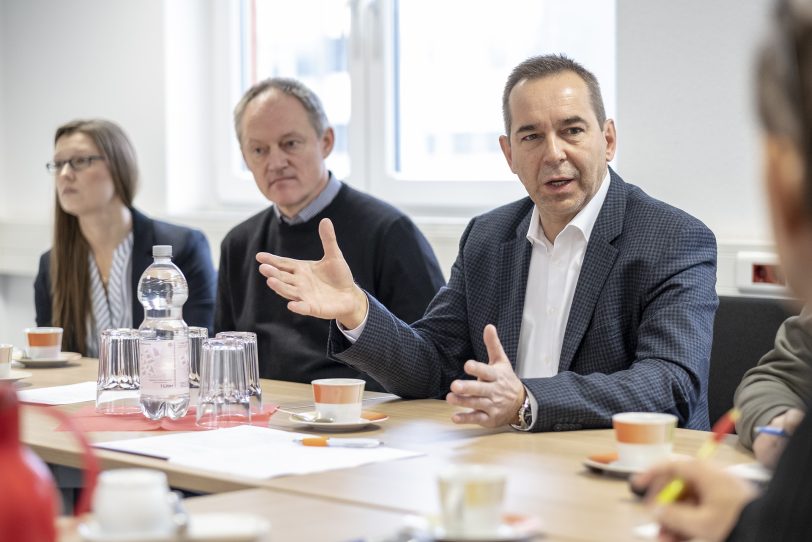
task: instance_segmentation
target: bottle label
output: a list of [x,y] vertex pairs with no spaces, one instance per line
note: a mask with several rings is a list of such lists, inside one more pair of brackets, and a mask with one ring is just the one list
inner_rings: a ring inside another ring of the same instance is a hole
[[149,341],[141,340],[140,345],[139,375],[140,377],[141,393],[147,395],[162,396],[189,394],[189,340],[167,340]]

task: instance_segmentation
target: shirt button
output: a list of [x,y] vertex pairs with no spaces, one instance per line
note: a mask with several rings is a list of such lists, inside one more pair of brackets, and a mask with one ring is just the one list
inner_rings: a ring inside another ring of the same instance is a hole
[[554,314],[556,312],[556,308],[554,307],[548,307],[547,312],[549,314]]

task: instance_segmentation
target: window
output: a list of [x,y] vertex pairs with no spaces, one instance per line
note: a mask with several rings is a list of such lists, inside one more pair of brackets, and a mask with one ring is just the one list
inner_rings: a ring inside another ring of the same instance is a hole
[[[327,165],[339,177],[415,214],[469,215],[526,195],[504,161],[497,139],[503,131],[500,94],[511,68],[531,55],[563,51],[595,72],[601,84],[608,115],[614,116],[615,88],[615,2],[604,0],[456,0],[353,0],[347,3],[337,0],[242,0],[234,20],[241,44],[234,58],[238,83],[232,86],[232,108],[246,88],[258,80],[273,76],[296,77],[319,94],[338,138]],[[253,182],[241,161],[236,142],[232,142],[231,171],[254,191]],[[235,189],[231,180],[217,192],[227,201],[243,201],[249,191]]]

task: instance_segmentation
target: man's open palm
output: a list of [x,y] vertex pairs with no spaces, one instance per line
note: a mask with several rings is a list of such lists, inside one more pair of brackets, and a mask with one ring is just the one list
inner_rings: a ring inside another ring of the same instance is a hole
[[318,261],[308,261],[286,258],[263,252],[257,253],[256,258],[260,265],[259,272],[267,278],[267,285],[279,295],[289,300],[288,309],[295,313],[326,319],[336,319],[349,329],[357,327],[365,317],[367,306],[366,294],[354,283],[351,271],[338,246],[334,229],[331,220],[324,218],[319,225],[319,233],[324,251],[324,257]]

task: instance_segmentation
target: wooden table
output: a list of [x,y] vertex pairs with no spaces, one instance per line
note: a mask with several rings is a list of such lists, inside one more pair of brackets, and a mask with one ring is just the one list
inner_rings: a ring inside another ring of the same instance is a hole
[[[281,540],[342,540],[362,536],[379,536],[393,531],[405,513],[436,514],[439,509],[436,487],[436,474],[448,465],[461,462],[500,465],[508,472],[508,485],[505,507],[508,512],[536,516],[542,521],[546,540],[630,540],[633,527],[651,520],[645,510],[630,493],[624,480],[592,474],[581,463],[590,454],[613,451],[612,430],[527,434],[506,430],[489,430],[473,426],[458,426],[449,421],[456,408],[437,400],[402,401],[389,399],[370,408],[390,415],[390,420],[349,435],[377,437],[390,446],[425,452],[424,456],[320,473],[261,480],[239,478],[178,467],[159,460],[98,449],[103,468],[139,466],[164,470],[174,487],[213,493],[235,490],[248,490],[187,500],[191,511],[229,510],[254,511],[271,519]],[[23,408],[23,438],[46,462],[79,467],[77,448],[67,433],[53,432],[56,422],[28,406]],[[96,360],[85,359],[67,368],[30,370],[34,375],[26,384],[33,386],[48,386],[95,379]],[[278,381],[262,381],[266,401],[284,405],[305,403],[311,399],[310,386]],[[736,437],[730,435],[720,447],[715,459],[721,464],[752,462],[752,457],[738,445]],[[674,452],[693,455],[708,435],[704,432],[679,429]],[[158,432],[101,432],[88,435],[93,442],[153,436]],[[271,418],[271,428],[306,431],[302,425],[291,423],[286,414],[278,413]],[[306,519],[315,507],[322,518],[340,518],[335,529],[321,529],[318,522]],[[295,526],[308,535],[299,538]],[[65,410],[75,410],[78,406],[64,406]]]

